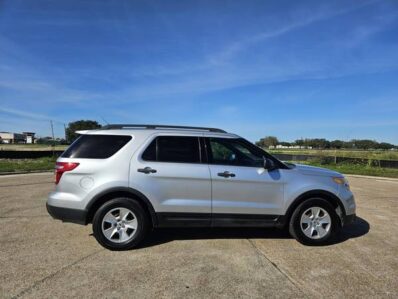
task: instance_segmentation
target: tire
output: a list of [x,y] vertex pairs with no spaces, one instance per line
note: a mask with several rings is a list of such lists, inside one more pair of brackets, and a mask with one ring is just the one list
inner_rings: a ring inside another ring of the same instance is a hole
[[93,232],[97,241],[104,247],[111,250],[127,250],[136,247],[142,240],[145,236],[148,230],[149,224],[148,216],[140,204],[136,200],[129,198],[115,198],[103,204],[96,212],[93,219]]
[[339,221],[338,216],[333,207],[327,200],[320,198],[310,198],[301,203],[294,211],[290,219],[289,226],[289,231],[292,236],[301,243],[307,245],[325,245],[330,243],[333,239],[339,227]]

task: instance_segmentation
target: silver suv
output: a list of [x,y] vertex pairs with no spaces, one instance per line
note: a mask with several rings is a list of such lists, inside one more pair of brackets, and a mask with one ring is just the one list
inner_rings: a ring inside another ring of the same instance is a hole
[[82,135],[56,161],[56,190],[49,194],[47,205],[48,212],[54,218],[69,222],[84,224],[92,223],[94,235],[98,242],[108,249],[117,250],[129,249],[138,245],[150,229],[160,227],[269,227],[288,228],[292,236],[302,243],[310,245],[328,243],[339,229],[355,219],[355,202],[347,181],[340,173],[320,168],[284,163],[237,135],[213,128],[147,125],[109,125],[101,129],[77,132]]

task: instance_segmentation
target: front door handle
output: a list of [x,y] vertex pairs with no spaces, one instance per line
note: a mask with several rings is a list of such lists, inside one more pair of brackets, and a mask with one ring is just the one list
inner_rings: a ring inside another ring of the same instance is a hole
[[229,177],[233,177],[237,176],[235,174],[228,171],[223,171],[225,172],[218,173],[218,176],[227,178]]
[[140,168],[136,170],[139,172],[144,173],[146,174],[155,173],[158,171],[155,169],[150,168],[152,167],[144,167],[146,168]]

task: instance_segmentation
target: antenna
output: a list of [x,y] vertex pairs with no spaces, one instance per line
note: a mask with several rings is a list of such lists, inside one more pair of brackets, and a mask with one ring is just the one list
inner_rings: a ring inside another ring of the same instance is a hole
[[101,115],[100,117],[108,126],[109,124]]

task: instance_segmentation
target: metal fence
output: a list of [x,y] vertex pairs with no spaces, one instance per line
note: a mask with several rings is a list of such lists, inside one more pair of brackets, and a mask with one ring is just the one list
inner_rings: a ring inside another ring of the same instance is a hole
[[380,160],[376,159],[354,158],[345,157],[325,156],[314,155],[294,154],[279,154],[272,154],[279,159],[285,161],[305,161],[318,160],[322,161],[326,163],[345,163],[343,162],[358,164],[365,164],[382,167],[389,168],[398,168],[398,160]]
[[56,157],[60,156],[63,152],[64,151],[50,151],[52,150],[44,151],[22,151],[4,150],[0,150],[0,158],[5,159],[31,159],[47,157],[51,157],[56,156]]
[[[351,163],[364,164],[388,168],[398,168],[398,160],[379,160],[375,159],[353,158],[344,157],[324,156],[315,155],[293,154],[279,154],[272,154],[279,159],[285,161],[304,161],[319,160],[325,163],[340,163],[344,162]],[[0,158],[5,159],[32,159],[46,157],[50,157],[54,156],[57,157],[61,155],[63,151],[14,151],[0,150]]]

